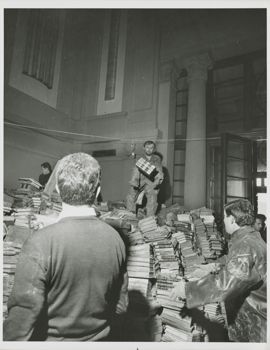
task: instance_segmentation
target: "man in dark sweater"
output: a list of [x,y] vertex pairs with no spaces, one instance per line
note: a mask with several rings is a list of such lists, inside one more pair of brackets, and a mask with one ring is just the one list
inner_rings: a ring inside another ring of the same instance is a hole
[[3,337],[5,341],[12,340],[23,341],[27,340],[66,341],[86,341],[107,340],[112,326],[118,315],[126,311],[128,301],[127,288],[128,281],[125,265],[126,255],[124,243],[117,232],[111,227],[97,218],[94,210],[91,206],[97,196],[100,180],[100,168],[98,163],[92,156],[82,153],[77,153],[66,156],[60,161],[56,174],[56,180],[58,189],[63,202],[63,210],[57,222],[33,234],[23,246],[17,266],[14,286],[8,304],[9,314],[4,324]]

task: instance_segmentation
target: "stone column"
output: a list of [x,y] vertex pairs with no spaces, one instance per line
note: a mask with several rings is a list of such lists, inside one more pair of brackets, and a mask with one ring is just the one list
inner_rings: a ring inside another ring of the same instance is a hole
[[[175,117],[176,95],[176,85],[179,74],[178,68],[174,61],[168,61],[161,64],[159,70],[158,102],[157,115],[157,124],[159,132],[159,138],[157,141],[157,146],[158,150],[163,156],[163,165],[167,168],[172,180],[173,172],[174,149],[175,125]],[[167,205],[171,205],[171,199],[166,201]]]
[[[176,103],[175,99],[176,91],[176,84],[179,73],[174,61],[170,61],[168,62],[164,62],[160,65],[159,76],[158,99],[157,118],[157,124],[159,131],[159,137],[161,140],[165,140],[158,145],[159,151],[164,155],[163,163],[167,166],[171,163],[170,158],[174,159],[173,158],[173,153],[174,141],[173,143],[175,128],[175,107]],[[172,140],[168,143],[167,140]]]
[[188,74],[188,83],[189,87],[188,98],[188,110],[186,140],[185,178],[184,189],[184,205],[186,209],[194,209],[206,205],[206,92],[207,70],[211,62],[209,57],[206,53],[201,55],[192,57],[186,60],[185,64]]

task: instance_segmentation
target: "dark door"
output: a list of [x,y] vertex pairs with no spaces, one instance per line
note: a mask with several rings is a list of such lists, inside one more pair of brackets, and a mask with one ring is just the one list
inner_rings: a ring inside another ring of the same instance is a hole
[[253,160],[253,142],[252,140],[235,135],[229,134],[224,134],[222,137],[222,170],[221,174],[222,178],[221,185],[222,183],[222,205],[226,204],[236,199],[243,198],[247,199],[254,203],[253,168],[254,167]]

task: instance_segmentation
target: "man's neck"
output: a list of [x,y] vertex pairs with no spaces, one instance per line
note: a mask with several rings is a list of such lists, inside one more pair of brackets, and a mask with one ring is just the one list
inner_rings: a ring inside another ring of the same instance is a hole
[[75,206],[67,204],[63,202],[62,205],[62,210],[60,214],[59,215],[59,220],[65,217],[84,216],[96,216],[96,214],[95,209],[88,205],[83,205]]

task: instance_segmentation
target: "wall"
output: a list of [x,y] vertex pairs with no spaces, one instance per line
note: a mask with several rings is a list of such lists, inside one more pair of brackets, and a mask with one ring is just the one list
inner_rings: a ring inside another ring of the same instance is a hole
[[73,152],[73,146],[71,143],[59,141],[45,135],[28,130],[6,126],[5,129],[4,162],[4,187],[8,189],[16,188],[18,183],[17,181],[19,177],[30,177],[38,180],[38,177],[41,172],[41,168],[40,165],[47,160],[53,167],[55,165],[58,159],[67,154]]
[[[15,33],[17,10],[5,12],[5,121],[34,126],[41,128],[76,133],[71,135],[48,131],[42,136],[15,129],[5,132],[5,156],[4,161],[5,175],[4,182],[6,187],[15,187],[17,178],[23,173],[36,177],[39,172],[39,167],[42,162],[47,160],[53,163],[66,152],[81,151],[90,153],[94,150],[115,149],[117,153],[116,157],[98,159],[104,168],[103,183],[103,199],[124,199],[127,193],[130,174],[134,161],[129,158],[131,142],[135,141],[137,153],[142,152],[142,144],[147,138],[156,139],[158,135],[156,115],[157,111],[157,92],[159,35],[157,24],[150,11],[128,11],[128,18],[123,103],[122,112],[103,116],[96,115],[98,93],[100,62],[105,14],[106,10],[77,10],[65,10],[65,27],[57,105],[53,108],[8,85],[11,59]],[[85,134],[80,136],[75,134]]]
[[[184,67],[183,59],[202,52],[209,52],[214,60],[239,54],[263,47],[265,43],[265,17],[262,11],[236,13],[220,12],[209,17],[209,11],[173,10],[128,10],[128,18],[124,86],[122,112],[103,116],[96,116],[98,93],[101,51],[106,10],[67,9],[65,13],[65,28],[58,96],[56,108],[52,108],[9,86],[8,83],[16,23],[17,10],[5,10],[5,120],[49,129],[73,132],[71,136],[48,132],[47,136],[28,137],[22,132],[5,132],[5,185],[14,186],[16,176],[11,177],[9,168],[13,163],[13,173],[21,176],[20,171],[24,167],[16,159],[27,159],[25,169],[32,169],[31,174],[39,173],[39,165],[44,159],[44,149],[48,149],[48,156],[53,162],[65,152],[82,151],[90,153],[94,150],[107,149],[116,149],[117,156],[99,160],[105,168],[104,197],[121,199],[125,196],[128,186],[128,182],[133,162],[128,156],[131,143],[136,143],[136,153],[142,152],[142,144],[147,139],[158,140],[158,147],[164,156],[164,163],[169,169],[171,176],[173,169],[173,145],[166,142],[174,134],[173,119],[175,107],[175,91],[173,84]],[[160,80],[161,66],[165,61],[177,66],[178,71],[173,80]],[[29,157],[29,149],[35,150],[37,156]]]

